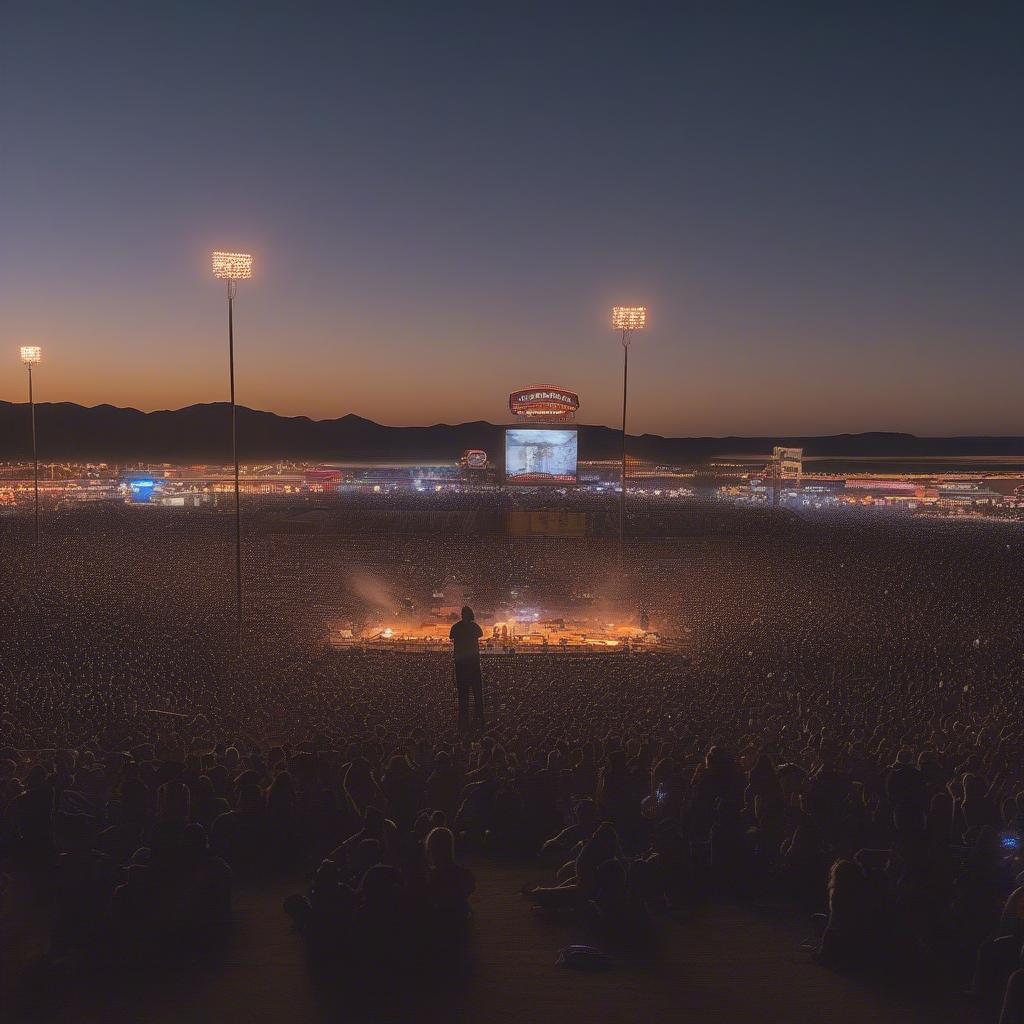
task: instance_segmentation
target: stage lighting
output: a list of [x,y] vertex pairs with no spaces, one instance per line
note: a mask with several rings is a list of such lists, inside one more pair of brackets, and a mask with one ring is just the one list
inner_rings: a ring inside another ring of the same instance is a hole
[[252,268],[253,258],[252,254],[224,252],[212,252],[211,257],[213,276],[218,279],[233,281],[249,279],[252,277]]
[[40,363],[41,359],[41,346],[21,346],[20,350],[21,360],[23,364],[31,366]]
[[614,306],[612,312],[612,325],[614,329],[629,332],[646,328],[647,308],[642,306],[634,307]]

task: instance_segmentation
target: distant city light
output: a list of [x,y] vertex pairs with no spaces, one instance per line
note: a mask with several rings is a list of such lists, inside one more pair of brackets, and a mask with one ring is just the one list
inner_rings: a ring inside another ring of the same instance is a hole
[[619,330],[631,331],[644,329],[646,325],[647,310],[644,306],[632,307],[614,306],[612,312],[612,325],[614,329]]
[[41,346],[21,346],[20,351],[21,361],[26,365],[34,365],[40,363],[41,359]]
[[211,257],[212,269],[214,278],[232,281],[250,279],[252,275],[253,256],[251,254],[224,252],[212,252]]

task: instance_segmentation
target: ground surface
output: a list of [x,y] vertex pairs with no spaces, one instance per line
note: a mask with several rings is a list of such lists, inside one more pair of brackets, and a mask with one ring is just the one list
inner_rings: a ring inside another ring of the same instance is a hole
[[[671,937],[653,957],[635,961],[620,958],[608,974],[583,974],[554,966],[559,948],[581,937],[571,925],[530,909],[518,890],[538,875],[526,869],[478,863],[472,964],[463,977],[432,985],[415,980],[375,987],[370,993],[355,997],[349,987],[311,976],[303,941],[289,929],[280,901],[296,884],[288,881],[237,892],[234,929],[222,959],[208,966],[189,964],[123,977],[101,1000],[83,980],[45,981],[29,1000],[2,998],[3,1021],[74,1021],[83,1024],[204,1024],[208,1022],[433,1021],[584,1021],[590,1024],[661,1020],[789,1022],[805,1021],[945,1024],[972,1019],[965,1004],[957,1001],[927,1002],[917,993],[885,991],[816,966],[798,946],[807,931],[791,916],[731,906],[710,907],[686,923],[664,925]],[[34,957],[41,930],[32,926],[29,897],[16,883],[7,894],[4,995],[10,998],[15,978]]]

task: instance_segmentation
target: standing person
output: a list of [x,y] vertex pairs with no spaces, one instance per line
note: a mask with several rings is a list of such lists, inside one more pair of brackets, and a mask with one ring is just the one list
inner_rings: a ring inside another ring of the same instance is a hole
[[452,626],[449,636],[454,646],[455,677],[459,704],[459,715],[458,722],[460,731],[464,731],[467,726],[469,690],[472,689],[474,699],[476,724],[482,728],[483,724],[483,710],[482,683],[479,648],[479,641],[483,634],[480,626],[476,623],[473,610],[467,606],[463,606],[461,615],[461,619]]

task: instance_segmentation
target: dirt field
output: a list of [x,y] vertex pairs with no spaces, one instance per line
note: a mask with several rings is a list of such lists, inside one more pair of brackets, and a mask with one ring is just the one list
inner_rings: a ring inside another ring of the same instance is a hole
[[361,991],[311,975],[303,941],[291,931],[280,900],[299,883],[286,881],[237,892],[232,933],[222,958],[203,965],[187,964],[120,978],[103,997],[96,996],[87,980],[44,976],[34,990],[13,992],[13,976],[38,958],[39,928],[33,927],[31,898],[15,880],[7,892],[3,946],[3,1021],[74,1021],[83,1024],[203,1024],[219,1022],[423,1021],[549,1022],[578,1021],[593,1024],[661,1020],[789,1022],[806,1021],[944,1024],[972,1020],[965,1002],[928,1003],[917,993],[884,992],[816,966],[799,946],[807,931],[799,920],[770,908],[710,907],[686,923],[665,923],[666,940],[652,956],[641,959],[618,958],[609,974],[584,974],[554,966],[559,948],[582,937],[572,925],[532,909],[519,893],[522,886],[540,876],[527,869],[474,863],[478,884],[471,963],[461,978],[434,985],[420,978]]

